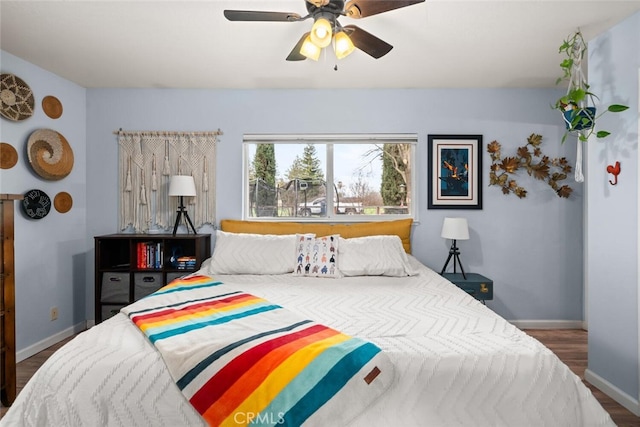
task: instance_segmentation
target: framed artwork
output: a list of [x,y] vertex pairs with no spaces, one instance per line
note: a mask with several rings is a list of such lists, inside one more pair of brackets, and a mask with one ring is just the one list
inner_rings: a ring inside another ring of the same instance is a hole
[[481,156],[482,140],[482,135],[428,135],[428,149],[429,153],[428,168],[428,209],[482,209],[482,160]]

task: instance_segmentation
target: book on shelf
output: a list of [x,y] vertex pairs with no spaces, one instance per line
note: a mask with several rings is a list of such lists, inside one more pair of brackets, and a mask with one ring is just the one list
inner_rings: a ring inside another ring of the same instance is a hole
[[194,256],[181,256],[176,259],[176,268],[180,270],[185,269],[195,269],[196,267],[196,257]]
[[137,268],[142,269],[158,269],[162,268],[163,253],[162,244],[159,242],[137,242]]

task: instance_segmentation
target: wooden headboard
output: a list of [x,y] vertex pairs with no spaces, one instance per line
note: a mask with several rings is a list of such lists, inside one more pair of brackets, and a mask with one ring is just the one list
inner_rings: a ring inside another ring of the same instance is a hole
[[225,232],[281,235],[285,234],[308,233],[314,233],[319,237],[334,234],[338,234],[344,238],[364,237],[374,235],[399,235],[406,253],[411,253],[411,231],[413,219],[408,219],[359,223],[323,223],[291,222],[249,221],[225,219],[220,221],[220,229]]

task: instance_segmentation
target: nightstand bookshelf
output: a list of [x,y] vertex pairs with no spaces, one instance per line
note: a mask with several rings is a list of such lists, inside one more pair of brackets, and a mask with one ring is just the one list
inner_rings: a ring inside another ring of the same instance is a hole
[[121,308],[157,290],[176,278],[193,272],[199,269],[203,261],[211,256],[211,234],[112,234],[95,237],[95,320],[97,324],[118,313]]

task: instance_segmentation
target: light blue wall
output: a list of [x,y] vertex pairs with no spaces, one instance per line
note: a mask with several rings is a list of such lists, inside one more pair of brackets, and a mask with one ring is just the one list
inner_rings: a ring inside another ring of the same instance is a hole
[[[560,199],[546,185],[523,174],[519,179],[529,192],[526,199],[503,195],[498,187],[488,187],[489,158],[483,147],[484,179],[484,210],[427,210],[427,137],[428,133],[483,134],[485,144],[497,139],[502,144],[505,155],[513,155],[531,133],[541,133],[544,138],[543,151],[550,156],[567,155],[573,164],[575,147],[569,144],[561,145],[562,122],[549,106],[562,91],[554,89],[542,90],[251,90],[89,89],[87,93],[88,177],[88,234],[93,235],[117,231],[117,144],[113,131],[122,128],[126,130],[172,130],[199,131],[221,129],[224,133],[217,148],[217,219],[240,218],[242,210],[242,137],[244,133],[416,133],[418,137],[418,205],[420,223],[413,230],[414,254],[427,265],[439,271],[444,263],[450,243],[439,237],[444,216],[467,216],[471,230],[471,240],[459,242],[466,271],[480,272],[494,279],[495,299],[487,304],[509,320],[583,320],[582,280],[582,185],[568,180],[575,192],[570,200]],[[92,279],[92,265],[87,265],[88,281]]]
[[[31,173],[23,157],[16,168],[1,172],[3,192],[22,192],[37,186],[51,194],[68,190],[74,197],[74,209],[65,215],[54,212],[38,223],[21,218],[16,225],[16,261],[18,272],[18,351],[65,330],[85,319],[93,320],[93,235],[117,232],[117,145],[114,131],[120,128],[131,130],[214,130],[220,128],[224,133],[218,145],[217,189],[217,219],[241,217],[241,142],[243,133],[418,133],[418,197],[419,223],[414,227],[413,242],[415,256],[438,271],[447,257],[448,242],[439,237],[443,217],[464,215],[469,219],[471,239],[460,243],[465,270],[486,274],[494,280],[495,295],[489,306],[509,320],[583,320],[582,277],[582,217],[583,185],[569,181],[575,192],[570,200],[558,199],[546,185],[523,174],[518,179],[529,192],[526,200],[503,195],[498,187],[488,187],[489,156],[483,151],[483,211],[427,210],[427,137],[428,133],[483,134],[485,144],[498,139],[506,155],[515,152],[532,132],[544,135],[543,151],[550,156],[566,155],[573,163],[575,147],[570,144],[561,145],[562,123],[549,106],[562,90],[493,90],[489,89],[385,90],[258,90],[84,89],[2,51],[2,72],[14,72],[32,85],[38,102],[48,93],[60,98],[65,108],[64,116],[55,122],[38,111],[35,116],[18,125],[2,119],[1,140],[24,145],[32,129],[49,126],[63,133],[73,146],[76,162],[72,175],[59,182],[46,182]],[[55,304],[60,310],[60,321],[49,322],[49,308]],[[318,119],[312,118],[320,111],[326,112]]]
[[[65,191],[71,194],[73,201],[72,209],[63,215],[52,208],[49,214],[41,220],[28,219],[16,205],[15,214],[16,343],[18,351],[85,322],[87,293],[86,270],[88,262],[86,191],[86,90],[70,82],[20,59],[4,51],[0,51],[0,62],[2,73],[14,73],[29,85],[35,97],[35,113],[30,118],[16,122],[0,118],[0,139],[16,147],[19,157],[18,163],[11,169],[0,169],[0,192],[23,194],[32,188],[43,190],[52,200],[58,192]],[[52,129],[61,133],[68,141],[73,151],[74,165],[70,174],[60,181],[48,181],[35,174],[30,166],[26,152],[27,141],[32,132],[42,128]],[[48,95],[56,96],[63,104],[63,115],[55,120],[46,116],[41,107],[41,100]],[[50,322],[50,308],[56,306],[60,312],[58,320]]]
[[[639,284],[638,267],[638,143],[639,93],[638,80],[640,68],[640,12],[589,43],[589,81],[594,92],[598,94],[605,105],[614,102],[628,105],[630,109],[624,113],[604,115],[601,119],[601,128],[611,131],[613,135],[601,141],[588,141],[588,195],[586,229],[588,238],[586,266],[588,286],[589,370],[625,393],[637,403],[640,396],[639,383],[639,347],[638,288]],[[614,187],[608,183],[607,165],[613,165],[618,160],[621,164],[619,183]]]

